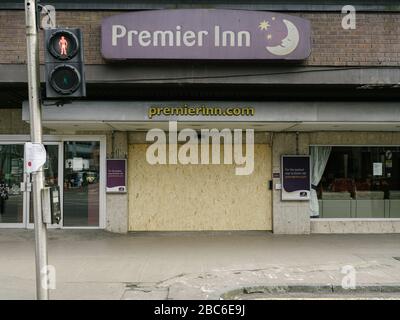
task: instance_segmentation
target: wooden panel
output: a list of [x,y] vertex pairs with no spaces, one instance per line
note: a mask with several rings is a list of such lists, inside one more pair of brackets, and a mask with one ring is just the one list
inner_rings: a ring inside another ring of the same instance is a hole
[[235,175],[236,164],[226,165],[149,165],[146,160],[147,144],[134,144],[129,146],[129,230],[134,231],[180,231],[203,230],[272,230],[271,197],[271,192],[268,188],[268,182],[271,178],[271,151],[270,146],[263,144],[255,144],[254,149],[255,159],[253,174],[246,176],[239,176]]

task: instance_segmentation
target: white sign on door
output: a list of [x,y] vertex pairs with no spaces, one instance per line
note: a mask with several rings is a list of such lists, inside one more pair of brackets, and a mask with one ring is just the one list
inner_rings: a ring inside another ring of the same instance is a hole
[[375,162],[377,163],[373,163],[373,176],[382,176],[383,174],[383,163],[379,162]]
[[74,157],[72,160],[72,167],[73,171],[82,171],[83,169],[83,160],[82,158]]

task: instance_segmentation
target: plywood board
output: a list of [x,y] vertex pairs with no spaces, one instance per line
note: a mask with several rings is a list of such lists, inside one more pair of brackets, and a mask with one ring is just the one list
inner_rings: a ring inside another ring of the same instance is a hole
[[246,176],[235,175],[236,164],[171,165],[150,165],[146,160],[146,150],[149,145],[143,144],[131,144],[129,148],[128,175],[129,205],[129,231],[172,231],[217,230],[272,230],[271,197],[271,192],[268,187],[268,182],[271,178],[271,150],[269,145],[263,144],[254,144],[254,153],[255,157],[253,174]]

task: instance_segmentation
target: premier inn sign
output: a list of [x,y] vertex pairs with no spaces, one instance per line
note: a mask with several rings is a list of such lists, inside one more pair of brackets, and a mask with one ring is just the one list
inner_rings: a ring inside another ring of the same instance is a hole
[[102,21],[101,30],[101,50],[104,58],[110,60],[145,59],[199,59],[222,60],[302,60],[307,58],[311,51],[311,29],[309,21],[298,17],[271,12],[230,10],[192,9],[179,9],[177,10],[159,10],[134,12],[108,17]]

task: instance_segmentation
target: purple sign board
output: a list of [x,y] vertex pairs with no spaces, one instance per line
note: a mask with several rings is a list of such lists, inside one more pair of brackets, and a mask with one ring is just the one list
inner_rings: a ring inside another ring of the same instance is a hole
[[107,168],[106,191],[112,193],[124,193],[127,191],[126,182],[126,159],[107,159]]
[[304,200],[309,200],[310,198],[311,185],[310,174],[310,157],[305,155],[284,155],[281,160],[282,182],[282,200],[291,200],[295,201]]
[[145,59],[183,59],[236,60],[305,60],[311,53],[311,26],[308,20],[298,17],[279,13],[259,11],[205,9],[177,9],[175,10],[161,10],[139,11],[107,17],[102,21],[101,30],[101,51],[104,58],[110,60]]

